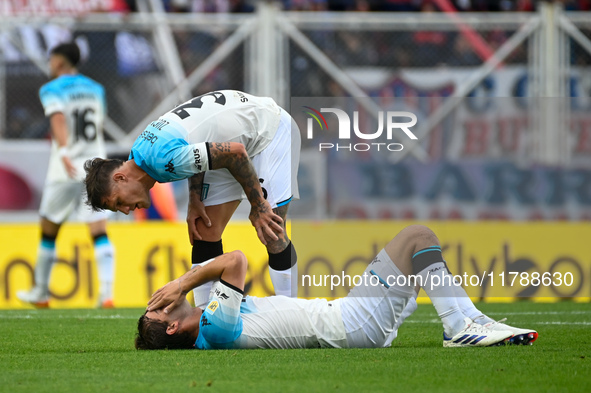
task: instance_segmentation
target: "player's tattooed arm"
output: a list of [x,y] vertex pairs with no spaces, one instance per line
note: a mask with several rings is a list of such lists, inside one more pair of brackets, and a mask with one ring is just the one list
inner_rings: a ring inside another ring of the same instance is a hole
[[201,202],[203,183],[205,172],[201,172],[193,176],[188,179],[189,186],[189,190],[190,198],[198,198]]
[[260,240],[263,244],[267,245],[266,238],[276,241],[278,238],[277,234],[282,234],[283,230],[281,225],[283,221],[280,217],[273,212],[269,203],[265,200],[263,192],[258,179],[258,176],[243,144],[234,142],[208,142],[211,162],[211,169],[215,169],[226,168],[241,185],[251,205],[250,220],[255,227]]
[[193,244],[194,240],[201,240],[203,239],[197,228],[197,220],[202,219],[207,227],[211,227],[211,221],[206,212],[205,207],[202,201],[202,191],[205,172],[201,172],[189,178],[189,202],[187,212],[187,222],[190,242]]

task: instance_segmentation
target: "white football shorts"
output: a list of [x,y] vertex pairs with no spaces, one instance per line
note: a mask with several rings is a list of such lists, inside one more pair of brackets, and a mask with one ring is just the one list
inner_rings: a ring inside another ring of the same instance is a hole
[[82,182],[76,181],[61,181],[59,182],[50,182],[45,184],[40,207],[40,215],[53,223],[60,224],[68,220],[89,223],[95,222],[108,218],[109,211],[94,212],[91,207],[85,204],[86,198],[86,193],[85,186]]
[[[362,281],[361,285],[354,287],[345,298],[340,299],[341,313],[347,336],[348,347],[364,348],[389,346],[396,335],[397,330],[404,318],[401,318],[403,311],[414,294],[414,283],[406,283],[408,281],[392,261],[383,248],[365,270],[363,276],[369,277]],[[396,282],[402,283],[407,285],[397,285]]]
[[[285,205],[293,199],[299,199],[297,180],[301,143],[299,128],[295,122],[287,112],[282,109],[280,123],[272,141],[261,153],[252,158],[253,165],[258,175],[266,199],[273,208]],[[226,168],[216,170],[206,171],[204,178],[202,196],[203,202],[205,206],[219,205],[231,201],[246,199],[242,186],[234,178]]]

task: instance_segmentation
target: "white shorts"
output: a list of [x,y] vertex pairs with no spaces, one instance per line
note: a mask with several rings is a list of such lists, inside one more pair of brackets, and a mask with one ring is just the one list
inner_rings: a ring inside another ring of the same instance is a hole
[[396,282],[396,277],[404,276],[392,261],[383,248],[366,269],[363,274],[367,279],[351,290],[347,297],[340,299],[341,313],[347,336],[348,346],[359,348],[382,347],[390,345],[402,320],[401,316],[407,304],[414,294],[414,286],[411,282],[407,286],[389,285]]
[[86,191],[83,182],[65,181],[67,182],[54,182],[46,183],[41,200],[40,215],[53,223],[60,224],[68,220],[90,223],[106,219],[109,212],[105,211],[97,212],[93,211],[91,207],[85,204],[86,198]]
[[[260,153],[251,159],[258,176],[266,199],[273,208],[285,205],[293,199],[299,199],[297,180],[301,142],[299,128],[288,113],[282,109],[280,123],[272,142]],[[202,195],[202,199],[205,206],[219,205],[231,201],[246,199],[242,186],[235,179],[226,168],[205,172]]]

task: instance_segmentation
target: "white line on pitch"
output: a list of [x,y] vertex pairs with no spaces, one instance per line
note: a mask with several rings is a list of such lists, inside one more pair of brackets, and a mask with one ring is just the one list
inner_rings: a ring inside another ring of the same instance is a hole
[[[527,324],[538,325],[591,325],[591,322],[586,321],[570,322],[557,321],[549,322],[544,321],[542,322],[531,321]],[[437,319],[423,320],[418,320],[412,319],[410,320],[404,320],[404,324],[408,323],[412,323],[421,324],[419,323],[428,324],[442,324],[441,320]]]
[[579,311],[551,311],[529,312],[491,312],[485,314],[489,315],[568,315],[591,314],[591,310],[581,310]]
[[113,319],[130,320],[139,318],[139,314],[136,316],[109,315],[57,315],[49,313],[45,315],[41,314],[9,315],[4,315],[0,314],[0,319],[39,319],[43,318],[50,319]]

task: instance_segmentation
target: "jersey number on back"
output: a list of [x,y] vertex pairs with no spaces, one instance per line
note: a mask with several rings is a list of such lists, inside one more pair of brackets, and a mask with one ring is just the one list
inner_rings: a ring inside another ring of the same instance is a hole
[[224,106],[226,103],[226,97],[220,92],[212,92],[197,97],[186,103],[177,107],[171,111],[182,119],[189,117],[191,115],[184,109],[189,108],[194,108],[198,109],[202,107],[204,103],[202,98],[210,96],[215,99],[214,103]]
[[91,108],[80,109],[82,110],[77,109],[73,111],[72,116],[74,121],[75,133],[75,140],[77,141],[81,139],[88,141],[96,140],[97,134],[96,123],[94,117],[95,111]]

